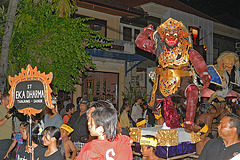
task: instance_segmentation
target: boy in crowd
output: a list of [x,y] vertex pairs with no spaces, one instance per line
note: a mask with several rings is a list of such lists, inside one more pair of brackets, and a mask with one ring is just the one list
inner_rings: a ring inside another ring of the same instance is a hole
[[74,104],[70,103],[66,106],[66,112],[64,116],[63,117],[63,124],[66,124],[69,120],[70,119],[72,114],[75,112],[75,108]]
[[160,158],[155,155],[156,148],[157,144],[157,138],[151,135],[144,135],[146,136],[142,136],[140,140],[141,149],[142,155],[143,155],[142,160],[160,160]]
[[[61,128],[60,126],[61,132],[61,134],[63,146],[63,152],[65,156],[66,159],[68,160],[73,159],[71,160],[75,159],[77,152],[75,147],[73,143],[69,138],[69,136],[73,131],[74,129],[67,124],[62,124]],[[71,154],[70,152],[72,152],[72,156]],[[62,153],[62,148],[61,151]]]
[[146,123],[147,123],[146,119],[142,118],[139,118],[137,121],[136,126],[142,128],[146,128]]
[[90,109],[88,115],[88,126],[91,136],[95,136],[98,138],[84,145],[79,154],[77,158],[77,160],[84,160],[103,159],[126,160],[132,160],[133,158],[132,150],[130,144],[130,139],[128,136],[124,135],[119,135],[117,129],[117,112],[113,105],[107,102],[103,101],[100,101],[96,103]]

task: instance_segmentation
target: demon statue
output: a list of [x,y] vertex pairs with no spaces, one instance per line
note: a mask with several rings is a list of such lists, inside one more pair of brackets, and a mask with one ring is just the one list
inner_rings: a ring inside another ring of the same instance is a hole
[[220,101],[225,101],[225,98],[235,86],[239,86],[240,82],[239,75],[239,59],[238,54],[230,51],[225,51],[224,53],[223,51],[217,59],[217,64],[215,65],[210,65],[208,66],[208,70],[211,76],[211,84],[218,86],[214,88],[218,88],[211,96],[208,102],[210,103],[211,102],[216,98]]
[[164,118],[167,126],[173,128],[179,127],[179,117],[172,105],[171,97],[175,96],[185,98],[186,110],[185,126],[189,128],[194,121],[196,107],[198,100],[199,93],[199,89],[193,82],[192,77],[197,74],[201,77],[202,85],[203,83],[202,89],[208,87],[210,82],[210,76],[208,73],[207,66],[202,56],[196,51],[192,47],[190,40],[190,34],[182,23],[171,18],[170,18],[158,27],[156,31],[154,30],[152,24],[144,28],[144,31],[139,34],[135,41],[136,44],[139,48],[152,53],[156,55],[158,59],[158,65],[155,71],[155,75],[153,88],[151,94],[151,99],[148,105],[153,108],[153,107],[158,105],[158,103],[162,101],[164,112]]

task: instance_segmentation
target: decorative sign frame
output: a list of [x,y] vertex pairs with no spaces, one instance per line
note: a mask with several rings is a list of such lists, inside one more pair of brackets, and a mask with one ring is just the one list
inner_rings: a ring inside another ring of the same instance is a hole
[[8,108],[12,108],[14,105],[19,112],[24,114],[24,115],[28,114],[29,116],[32,115],[36,115],[36,114],[41,112],[44,108],[46,106],[51,109],[55,106],[52,105],[51,98],[52,100],[51,94],[52,90],[50,86],[51,81],[53,76],[52,72],[46,75],[45,72],[41,73],[37,70],[37,66],[33,69],[29,64],[26,69],[26,70],[22,68],[21,73],[20,73],[14,77],[9,76],[9,83],[11,87],[10,91],[9,92],[10,95]]

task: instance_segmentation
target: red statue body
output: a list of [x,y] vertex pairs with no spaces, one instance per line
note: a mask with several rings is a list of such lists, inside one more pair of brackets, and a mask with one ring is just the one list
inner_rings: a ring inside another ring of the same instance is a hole
[[[176,128],[180,125],[175,123],[178,118],[177,113],[172,109],[172,105],[171,98],[173,96],[177,96],[186,98],[186,106],[187,104],[185,124],[189,126],[194,122],[195,112],[198,99],[199,91],[198,87],[193,83],[192,77],[196,72],[201,78],[203,85],[202,89],[208,87],[210,82],[210,76],[207,70],[207,66],[202,56],[198,52],[191,48],[192,46],[188,39],[190,35],[184,25],[179,21],[170,18],[159,26],[156,31],[154,30],[152,24],[144,28],[144,32],[140,33],[136,39],[135,43],[139,48],[157,55],[158,61],[159,64],[155,71],[156,77],[154,78],[154,82],[153,89],[151,95],[151,100],[148,105],[152,108],[156,103],[156,98],[163,99],[160,101],[164,101],[164,109],[165,119],[166,125],[172,128]],[[193,71],[192,66],[194,69]]]

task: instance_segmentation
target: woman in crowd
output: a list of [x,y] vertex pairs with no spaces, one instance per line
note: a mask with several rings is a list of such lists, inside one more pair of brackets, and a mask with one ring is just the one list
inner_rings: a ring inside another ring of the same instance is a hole
[[29,143],[29,124],[25,125],[25,126],[22,131],[22,137],[25,141],[23,145],[20,146],[16,154],[17,154],[16,160],[30,160],[30,154],[33,148],[34,150],[32,157],[32,160],[34,159],[37,160],[43,154],[44,150],[44,148],[40,145],[41,143],[41,137],[39,135],[39,125],[35,123],[32,123],[32,134],[31,138],[32,140],[32,144],[30,148]]
[[63,124],[63,120],[61,116],[58,112],[57,106],[55,102],[55,105],[53,102],[54,108],[50,109],[46,107],[47,109],[48,110],[46,116],[45,114],[44,122],[44,126],[45,128],[49,126],[55,126],[59,128],[59,130],[62,124]]
[[124,105],[121,107],[120,114],[120,123],[122,127],[122,134],[124,135],[128,135],[129,137],[129,131],[130,125],[129,121],[128,112],[130,109],[129,105]]
[[47,149],[45,149],[43,154],[38,158],[41,160],[64,160],[63,156],[62,155],[58,149],[57,145],[61,134],[60,129],[54,126],[47,126],[44,131],[44,135],[42,139],[43,141],[43,145],[47,147]]

